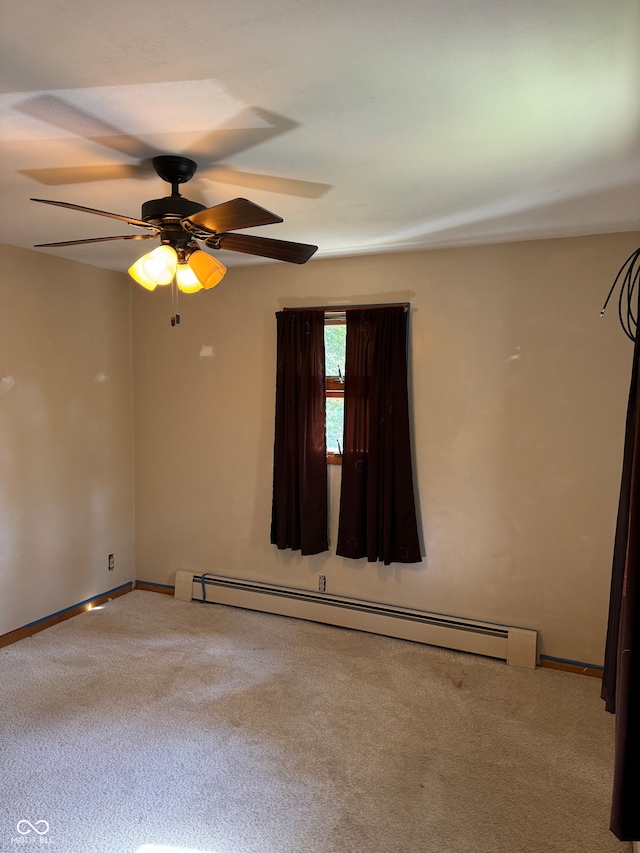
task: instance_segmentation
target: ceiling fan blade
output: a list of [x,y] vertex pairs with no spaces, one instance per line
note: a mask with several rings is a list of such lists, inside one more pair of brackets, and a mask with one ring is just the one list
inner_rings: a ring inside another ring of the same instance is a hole
[[41,168],[20,170],[20,173],[40,183],[52,186],[109,180],[137,178],[143,174],[150,174],[151,170],[147,168],[145,163],[137,165],[125,164]]
[[206,171],[205,176],[217,182],[246,187],[253,189],[307,198],[319,198],[331,189],[331,185],[302,180],[292,179],[242,171],[221,164],[212,166]]
[[280,115],[258,107],[248,107],[235,115],[221,127],[213,130],[204,136],[194,145],[190,146],[189,155],[200,162],[203,167],[226,158],[260,144],[298,127],[299,123]]
[[104,242],[120,240],[138,240],[157,239],[158,234],[133,234],[135,235],[113,236],[66,241],[62,241],[40,244],[35,244],[33,248],[46,247],[59,247],[84,244]]
[[41,121],[97,143],[103,146],[140,160],[150,156],[154,153],[145,143],[133,136],[125,134],[121,129],[98,118],[53,94],[40,94],[26,99],[14,106],[15,110]]
[[[282,261],[300,264],[304,264],[316,252],[318,247],[314,245],[278,240],[251,235],[231,234],[223,234],[211,239],[211,245],[217,248],[250,254]],[[209,240],[204,242],[209,245]]]
[[243,198],[237,198],[230,201],[212,207],[188,217],[186,221],[202,229],[215,233],[220,233],[234,230],[283,222],[283,218]]
[[31,201],[53,205],[79,211],[103,216],[125,222],[136,227],[142,227],[147,229],[160,231],[159,227],[141,220],[95,209],[70,203],[36,198],[32,198]]

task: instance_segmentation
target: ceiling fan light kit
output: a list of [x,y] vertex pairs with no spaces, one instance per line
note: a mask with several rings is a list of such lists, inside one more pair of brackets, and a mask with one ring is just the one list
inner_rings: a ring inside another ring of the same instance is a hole
[[[196,279],[204,289],[210,289],[218,284],[222,279],[226,273],[226,267],[214,257],[203,251],[197,250],[189,256],[187,264]],[[178,278],[178,286],[181,290],[180,281]]]
[[161,245],[137,260],[128,270],[130,276],[138,283],[149,290],[153,290],[159,285],[170,285],[175,275],[177,264],[177,253],[170,245]]
[[196,276],[192,268],[187,264],[178,264],[176,270],[176,284],[180,292],[187,293],[194,293],[204,288],[203,286]]
[[112,218],[153,233],[112,237],[102,237],[41,244],[35,247],[56,247],[115,240],[152,239],[159,237],[161,245],[139,258],[128,270],[130,276],[139,284],[149,290],[174,283],[182,293],[193,293],[203,289],[210,289],[219,283],[226,273],[226,267],[211,255],[200,248],[199,242],[214,250],[224,249],[303,265],[317,250],[318,246],[249,235],[229,233],[235,230],[283,222],[281,217],[244,198],[239,198],[208,208],[179,195],[179,185],[192,179],[198,165],[188,158],[174,155],[162,155],[153,158],[153,166],[159,177],[172,185],[172,195],[143,202],[141,220],[69,203],[40,199],[31,200]]
[[185,293],[193,293],[203,289],[210,289],[220,282],[226,273],[226,267],[215,258],[203,251],[196,248],[190,251],[178,251],[168,244],[163,244],[137,260],[128,270],[130,276],[139,284],[149,290],[154,290],[158,285],[162,286],[171,284],[175,278],[178,289]]

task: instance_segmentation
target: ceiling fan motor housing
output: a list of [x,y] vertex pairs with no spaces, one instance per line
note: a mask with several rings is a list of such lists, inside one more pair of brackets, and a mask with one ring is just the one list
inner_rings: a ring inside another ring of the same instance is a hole
[[190,200],[181,196],[167,196],[167,197],[146,201],[142,206],[142,210],[141,219],[146,222],[150,222],[154,224],[162,225],[164,219],[180,220],[206,209],[204,205]]

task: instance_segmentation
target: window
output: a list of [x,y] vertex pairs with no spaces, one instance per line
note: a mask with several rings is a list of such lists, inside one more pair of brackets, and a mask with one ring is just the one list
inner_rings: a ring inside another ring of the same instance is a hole
[[[336,555],[389,565],[422,561],[415,507],[411,456],[407,374],[407,344],[408,304],[286,309],[277,313],[277,360],[271,541],[279,550],[290,549],[307,556],[329,550],[328,517],[327,436],[333,462],[342,463]],[[327,400],[334,411],[326,417]]]
[[325,346],[325,380],[327,460],[329,464],[341,464],[342,456],[344,429],[344,388],[346,341],[346,318],[344,312],[325,312],[324,342]]

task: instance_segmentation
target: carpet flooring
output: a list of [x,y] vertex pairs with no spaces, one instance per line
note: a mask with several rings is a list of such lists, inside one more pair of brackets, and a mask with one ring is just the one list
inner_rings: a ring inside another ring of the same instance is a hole
[[222,606],[182,602],[155,593],[136,591],[0,650],[2,705],[0,850],[47,849],[64,853],[445,853],[626,853],[632,846],[619,843],[608,829],[613,759],[613,718],[604,712],[596,679],[545,669],[521,670],[497,661],[343,629]]

